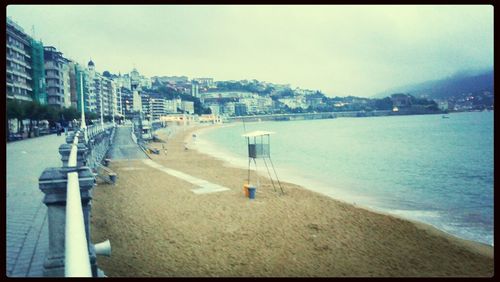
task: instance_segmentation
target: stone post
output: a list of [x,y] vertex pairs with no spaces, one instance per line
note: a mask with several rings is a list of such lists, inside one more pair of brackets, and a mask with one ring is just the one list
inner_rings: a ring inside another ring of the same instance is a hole
[[[87,163],[87,154],[88,150],[85,144],[79,142],[77,145],[77,167],[85,166]],[[68,161],[73,144],[61,144],[59,148],[59,152],[61,155],[61,159],[63,163],[63,167],[67,167],[68,165]]]
[[[67,172],[76,171],[72,168],[46,168],[43,172],[39,179],[39,188],[45,195],[43,201],[46,205],[48,209],[49,247],[44,264],[44,277],[64,277],[65,241],[66,200],[67,188]],[[96,182],[94,176],[89,167],[81,167],[76,169],[78,173],[83,212],[84,218],[87,242],[89,246],[89,252],[93,275],[97,276],[97,269],[94,250],[90,240],[90,220],[91,200],[92,196],[91,191]]]
[[73,143],[74,138],[75,134],[75,132],[70,132],[66,137],[66,143],[69,144]]

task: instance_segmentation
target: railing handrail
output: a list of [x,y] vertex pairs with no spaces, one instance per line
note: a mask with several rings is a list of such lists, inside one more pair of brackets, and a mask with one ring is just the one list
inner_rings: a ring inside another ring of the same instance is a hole
[[[88,250],[88,242],[86,236],[84,218],[79,185],[78,172],[70,172],[67,176],[67,188],[66,211],[65,234],[65,277],[92,277],[92,273],[90,264],[90,260]],[[68,161],[68,167],[77,167],[77,153],[78,137],[76,133],[75,135]]]
[[94,125],[87,126],[85,130],[87,130],[87,134],[89,138],[91,138],[96,135],[110,128],[114,127],[114,124],[111,122],[104,124],[104,126],[94,124]]

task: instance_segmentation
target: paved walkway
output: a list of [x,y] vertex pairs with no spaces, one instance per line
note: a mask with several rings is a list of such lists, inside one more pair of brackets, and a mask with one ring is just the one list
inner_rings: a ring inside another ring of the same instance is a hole
[[[6,274],[10,277],[43,277],[43,264],[48,247],[48,237],[47,208],[43,202],[44,195],[39,188],[38,179],[44,170],[49,167],[62,167],[61,157],[58,151],[60,145],[65,143],[65,136],[50,135],[42,137],[19,141],[7,144],[7,171],[6,228]],[[131,127],[117,127],[114,143],[109,154],[114,159],[147,159],[145,153],[131,139]]]
[[6,274],[10,277],[43,277],[43,264],[48,246],[47,208],[42,202],[44,194],[38,188],[38,178],[46,167],[60,167],[62,163],[58,151],[59,146],[65,142],[65,135],[59,136],[54,134],[37,138],[8,143],[6,147],[7,154],[6,217]]
[[115,135],[115,139],[109,154],[110,158],[114,160],[120,160],[143,159],[144,163],[152,167],[191,183],[197,186],[197,188],[190,190],[197,194],[201,194],[225,191],[230,189],[189,175],[163,166],[147,158],[145,154],[131,138],[131,127],[118,127]]
[[122,126],[124,127],[117,127],[115,133],[115,138],[112,146],[109,153],[110,158],[116,160],[139,159],[146,159],[147,157],[145,154],[132,139],[131,134],[132,127]]

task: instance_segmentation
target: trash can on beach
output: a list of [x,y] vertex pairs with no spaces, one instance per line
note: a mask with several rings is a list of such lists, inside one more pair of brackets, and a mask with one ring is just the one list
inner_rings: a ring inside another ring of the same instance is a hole
[[249,184],[244,184],[243,187],[243,191],[245,195],[245,197],[249,197],[249,193],[248,190]]
[[256,189],[256,187],[252,186],[248,186],[248,189],[249,199],[255,199]]

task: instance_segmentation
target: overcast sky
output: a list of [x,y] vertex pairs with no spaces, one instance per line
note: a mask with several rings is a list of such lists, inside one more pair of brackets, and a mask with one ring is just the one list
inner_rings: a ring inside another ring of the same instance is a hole
[[31,35],[33,25],[36,38],[59,49],[67,57],[85,65],[91,57],[98,72],[127,73],[135,66],[141,74],[148,76],[161,75],[185,75],[189,77],[212,77],[216,80],[254,79],[277,83],[290,83],[293,87],[320,90],[329,96],[370,96],[392,87],[444,77],[465,69],[493,68],[493,6],[486,6],[276,6],[115,6],[9,5],[6,13]]

